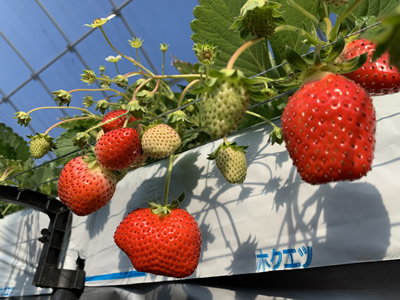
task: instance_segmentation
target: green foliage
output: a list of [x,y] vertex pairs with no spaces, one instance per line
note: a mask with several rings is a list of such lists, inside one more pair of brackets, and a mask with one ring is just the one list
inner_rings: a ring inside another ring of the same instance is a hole
[[[2,123],[0,123],[0,185],[12,185],[39,191],[54,195],[54,185],[49,184],[41,186],[37,186],[41,183],[48,180],[54,176],[54,169],[47,168],[47,173],[43,167],[41,174],[31,171],[21,175],[14,177],[13,176],[30,169],[34,166],[34,162],[29,153],[29,148],[27,143],[23,138],[18,135],[9,127]],[[24,208],[21,206],[0,201],[0,218],[6,215]]]

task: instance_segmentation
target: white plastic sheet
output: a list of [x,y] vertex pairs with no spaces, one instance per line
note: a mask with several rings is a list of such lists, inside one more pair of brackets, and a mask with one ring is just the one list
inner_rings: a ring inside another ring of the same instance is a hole
[[0,219],[0,297],[28,295],[51,294],[52,290],[39,288],[32,285],[32,283],[43,245],[38,239],[41,236],[40,231],[44,228],[48,228],[49,223],[49,219],[47,215],[31,209],[26,209]]
[[[400,103],[399,94],[374,98],[377,115],[376,151],[372,169],[365,178],[352,182],[344,182],[315,186],[302,182],[289,158],[284,145],[269,145],[268,140],[269,126],[260,125],[229,137],[231,141],[250,146],[247,153],[248,175],[243,185],[228,184],[219,173],[213,161],[207,160],[207,154],[212,152],[221,142],[220,140],[183,153],[175,161],[171,180],[170,197],[177,197],[185,190],[186,199],[181,206],[190,212],[198,222],[202,232],[202,252],[199,265],[192,277],[196,278],[303,268],[395,259],[400,258],[400,214],[398,176],[400,169]],[[86,259],[85,269],[87,273],[86,286],[99,286],[163,281],[171,278],[136,272],[127,257],[113,242],[114,231],[125,216],[136,208],[146,206],[146,200],[158,197],[161,201],[168,159],[131,171],[118,185],[110,204],[88,217],[73,217],[73,227],[66,265],[74,269],[76,256]]]

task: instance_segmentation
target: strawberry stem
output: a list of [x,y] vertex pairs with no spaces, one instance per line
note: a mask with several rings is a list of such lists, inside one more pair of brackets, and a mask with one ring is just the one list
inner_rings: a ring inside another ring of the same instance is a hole
[[114,51],[131,62],[136,66],[138,66],[147,73],[151,76],[154,76],[154,74],[137,61],[131,57],[125,55],[116,49],[108,38],[104,31],[104,30],[101,25],[100,27],[99,27],[103,35],[107,42]]
[[247,110],[246,113],[247,114],[254,116],[266,122],[275,128],[278,128],[275,124],[268,119],[264,117],[259,114]]
[[196,80],[191,81],[185,88],[182,92],[178,101],[177,108],[179,108],[180,107],[182,102],[184,98],[184,97],[191,87],[198,83],[199,81],[200,83],[200,79],[196,79]]
[[254,45],[260,41],[264,39],[264,37],[257,37],[253,39],[248,41],[238,48],[234,54],[232,56],[228,62],[226,69],[230,70],[231,69],[232,69],[234,64],[241,54],[247,49],[251,46]]
[[359,6],[362,2],[364,0],[360,0],[356,1],[349,6],[342,15],[340,15],[335,24],[330,34],[329,39],[331,41],[335,41],[337,38],[339,31],[340,26],[347,17],[347,16],[351,14],[353,10]]
[[164,192],[163,205],[166,206],[168,205],[168,198],[170,182],[173,165],[174,159],[174,154],[171,154],[170,156],[168,169],[167,172],[166,179],[164,187]]
[[70,122],[71,121],[87,119],[102,119],[100,118],[95,116],[93,117],[78,117],[64,120],[57,123],[53,125],[46,130],[44,134],[48,134],[51,130],[60,125],[64,123]]
[[306,31],[302,29],[295,26],[289,25],[282,25],[277,27],[276,26],[275,32],[286,31],[291,31],[301,36],[304,36],[311,44],[315,45],[321,42]]
[[93,116],[94,117],[95,115],[88,110],[83,108],[77,107],[73,107],[69,106],[65,107],[59,106],[46,106],[42,107],[38,107],[31,110],[26,113],[29,114],[35,111],[37,111],[43,109],[76,109],[81,111],[85,113],[87,113]]
[[299,5],[293,0],[287,0],[288,4],[293,8],[295,9],[309,19],[317,26],[319,25],[319,20],[313,15],[305,9]]
[[100,91],[110,91],[114,92],[118,95],[123,97],[129,101],[130,101],[129,97],[128,97],[123,93],[120,92],[120,91],[110,88],[105,88],[91,89],[82,88],[78,89],[74,89],[67,92],[70,93],[84,91],[89,91],[93,92]]

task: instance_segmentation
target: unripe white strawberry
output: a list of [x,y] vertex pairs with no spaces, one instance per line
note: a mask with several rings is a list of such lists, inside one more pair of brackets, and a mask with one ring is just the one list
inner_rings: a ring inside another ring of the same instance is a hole
[[158,159],[165,158],[169,156],[177,150],[181,143],[181,139],[178,133],[171,127],[165,124],[159,124],[148,129],[143,133],[141,142],[142,150],[147,156],[151,158]]
[[213,153],[209,154],[208,159],[212,160],[216,159],[216,164],[219,170],[224,177],[227,181],[233,184],[243,183],[247,175],[247,164],[245,154],[245,149],[247,149],[247,146],[237,146],[236,143],[225,142],[219,146]]
[[248,107],[250,99],[247,88],[241,81],[228,78],[222,78],[205,93],[202,101],[204,110],[204,119],[207,133],[209,134],[212,139],[215,139],[223,137],[235,130],[239,125],[244,117],[246,111]]

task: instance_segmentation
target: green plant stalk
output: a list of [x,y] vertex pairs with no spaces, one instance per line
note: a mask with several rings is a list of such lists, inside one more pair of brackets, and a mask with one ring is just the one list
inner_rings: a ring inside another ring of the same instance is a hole
[[132,99],[128,102],[130,102],[136,101],[136,95],[140,90],[140,89],[153,79],[153,77],[152,79],[151,77],[147,79],[142,82],[135,90],[132,96]]
[[230,70],[231,69],[232,69],[234,64],[241,54],[247,49],[253,45],[254,45],[265,38],[263,37],[257,37],[253,39],[248,41],[238,48],[234,54],[231,57],[227,64],[226,69]]
[[116,49],[108,38],[103,29],[102,26],[99,26],[100,29],[103,35],[107,42],[114,51],[131,62],[136,66],[138,66],[147,73],[151,76],[154,76],[154,74],[137,61],[131,57],[125,55]]
[[165,206],[169,205],[168,204],[168,198],[170,182],[173,165],[174,159],[174,154],[171,154],[170,156],[168,169],[167,171],[165,183],[164,187],[163,204]]
[[311,44],[316,45],[321,41],[317,39],[310,34],[306,31],[302,29],[295,26],[289,25],[282,25],[277,27],[276,26],[275,32],[286,31],[291,31],[306,38]]
[[[155,111],[161,98],[161,88],[158,93],[158,94],[157,98],[153,107],[152,115],[155,116]],[[165,51],[162,52],[163,56],[162,68],[162,72],[161,77],[162,75],[161,81],[164,82],[165,66]]]
[[184,97],[191,87],[198,83],[199,81],[200,83],[200,79],[196,79],[196,80],[191,81],[185,88],[182,92],[178,101],[177,108],[179,108],[180,107],[182,102],[184,98]]
[[37,111],[43,109],[76,109],[89,114],[93,116],[95,116],[94,114],[89,111],[89,110],[77,107],[73,107],[69,106],[65,107],[61,106],[46,106],[42,107],[38,107],[31,110],[26,113],[29,114],[35,111]]
[[117,62],[113,63],[115,64],[115,66],[118,76],[120,74],[117,64]]
[[14,204],[10,203],[8,203],[8,205],[6,207],[1,213],[3,217],[5,216],[7,212]]
[[91,89],[82,88],[78,89],[74,89],[67,92],[70,93],[84,91],[94,92],[101,91],[110,91],[114,92],[118,95],[123,97],[129,101],[130,101],[129,97],[128,97],[123,93],[120,92],[120,91],[110,88],[105,88]]
[[138,68],[139,72],[143,73],[143,71],[141,67],[140,67],[141,63],[139,57],[139,49],[137,48],[135,48],[136,52],[137,61],[140,65],[136,66]]
[[330,41],[335,41],[337,38],[338,33],[339,29],[340,26],[347,17],[347,16],[351,14],[353,10],[359,6],[362,2],[364,0],[358,0],[348,7],[345,12],[341,15],[340,15],[331,31],[329,38]]
[[293,0],[287,0],[287,1],[289,5],[290,6],[295,9],[309,19],[318,27],[319,23],[319,21],[316,17],[299,5]]
[[44,134],[48,134],[51,130],[60,125],[64,123],[66,123],[72,121],[87,119],[101,119],[100,117],[94,116],[92,117],[78,117],[64,120],[57,123],[53,125],[46,130]]
[[277,126],[272,122],[268,119],[264,117],[259,114],[247,110],[246,113],[247,114],[254,116],[266,122],[275,128],[278,128],[278,126]]

